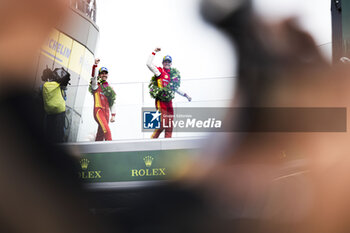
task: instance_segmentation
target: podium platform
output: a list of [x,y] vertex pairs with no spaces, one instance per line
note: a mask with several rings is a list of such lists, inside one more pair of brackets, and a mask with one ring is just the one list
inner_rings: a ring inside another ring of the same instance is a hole
[[204,138],[173,138],[169,139],[156,139],[134,140],[103,142],[75,143],[71,143],[66,145],[79,156],[81,168],[79,175],[83,182],[85,183],[87,188],[95,190],[116,189],[135,189],[154,185],[181,176],[189,167],[191,161],[197,157],[200,149],[204,143]]

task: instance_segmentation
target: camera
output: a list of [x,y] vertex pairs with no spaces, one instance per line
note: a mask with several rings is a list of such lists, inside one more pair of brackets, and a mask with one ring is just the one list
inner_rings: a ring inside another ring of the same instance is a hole
[[53,80],[59,83],[61,84],[59,85],[66,87],[64,86],[70,85],[69,81],[71,80],[70,77],[70,73],[67,71],[62,67],[63,68],[57,68],[52,72],[53,78]]
[[57,68],[52,71],[51,69],[47,68],[43,70],[43,73],[41,77],[42,81],[46,82],[49,81],[54,81],[60,84],[60,86],[65,87],[68,85],[70,85],[69,81],[71,80],[70,77],[70,73],[67,71],[62,67],[61,68]]

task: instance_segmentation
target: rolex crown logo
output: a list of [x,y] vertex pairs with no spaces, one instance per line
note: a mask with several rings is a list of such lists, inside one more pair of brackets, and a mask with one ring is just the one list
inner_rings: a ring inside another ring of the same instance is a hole
[[84,170],[86,170],[88,167],[90,161],[88,159],[84,158],[80,160],[81,168]]
[[149,166],[150,168],[154,159],[152,156],[147,156],[143,158],[144,162],[147,168],[148,167],[149,169]]

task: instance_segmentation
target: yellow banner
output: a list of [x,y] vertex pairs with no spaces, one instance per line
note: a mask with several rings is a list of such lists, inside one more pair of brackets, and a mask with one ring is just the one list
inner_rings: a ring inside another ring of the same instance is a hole
[[55,60],[56,56],[56,50],[54,49],[54,45],[56,42],[56,45],[59,38],[59,31],[55,30],[53,30],[49,36],[46,42],[42,47],[42,54],[53,60]]
[[62,33],[59,33],[59,38],[58,42],[56,41],[51,41],[49,45],[50,46],[52,47],[52,50],[56,50],[56,62],[65,67],[68,67],[68,65],[71,55],[72,51],[73,41],[70,37],[67,36]]
[[45,44],[42,47],[42,54],[43,54],[61,65],[65,67],[69,66],[68,65],[72,50],[73,39],[72,41],[72,39],[56,30],[53,30]]
[[79,74],[81,73],[84,57],[86,49],[86,48],[79,43],[75,41],[73,41],[73,43],[71,55],[68,66],[69,69]]
[[54,29],[50,35],[46,42],[42,47],[41,53],[60,65],[73,71],[79,75],[87,81],[90,81],[91,71],[92,64],[94,63],[94,55],[87,49],[82,45],[64,34],[59,32],[58,30]]

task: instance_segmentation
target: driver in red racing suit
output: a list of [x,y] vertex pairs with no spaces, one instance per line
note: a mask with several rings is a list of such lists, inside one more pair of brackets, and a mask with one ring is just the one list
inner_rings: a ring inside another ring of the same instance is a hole
[[[102,85],[105,87],[109,85],[107,81],[108,76],[108,72],[107,68],[103,67],[99,70],[98,77],[96,74],[96,69],[100,60],[101,59],[95,59],[95,63],[92,68],[92,72],[91,85],[92,93],[94,97],[94,113],[93,111],[95,121],[98,123],[98,129],[95,141],[111,141],[112,139],[111,131],[109,127],[110,105],[107,97],[104,93],[101,86]],[[115,122],[115,104],[113,104],[111,108],[111,114],[112,116],[110,122]],[[98,82],[98,78],[100,78],[101,82]]]
[[[165,128],[165,138],[171,138],[172,136],[173,126],[172,122],[174,113],[173,108],[172,101],[167,102],[156,99],[155,102],[156,108],[161,114],[161,126],[159,129],[155,129],[154,133],[152,134],[151,138],[158,138],[161,133]],[[154,73],[157,78],[158,87],[164,87],[168,85],[170,81],[170,72],[172,64],[172,58],[168,55],[163,58],[163,68],[153,65],[153,60],[157,52],[161,51],[161,48],[156,48],[152,53],[149,58],[147,62],[147,67]],[[192,100],[191,97],[179,90],[174,91],[182,96],[186,97],[190,101]],[[169,127],[163,127],[163,122]]]

